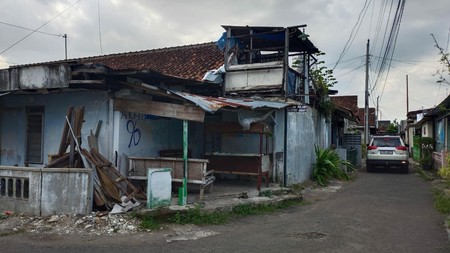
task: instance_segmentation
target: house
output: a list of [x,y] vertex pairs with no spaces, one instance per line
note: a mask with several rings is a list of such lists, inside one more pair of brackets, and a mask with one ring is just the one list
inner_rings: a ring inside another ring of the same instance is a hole
[[[311,178],[311,165],[315,159],[314,144],[324,147],[331,146],[331,122],[316,109],[319,99],[326,99],[327,95],[318,96],[317,88],[308,76],[316,60],[313,55],[319,51],[308,38],[303,25],[290,27],[223,26],[225,33],[217,43],[208,43],[25,65],[15,66],[0,71],[0,102],[1,110],[0,149],[0,203],[10,209],[41,215],[65,212],[88,213],[97,198],[95,174],[74,156],[85,157],[81,149],[93,146],[107,165],[116,167],[121,174],[127,176],[145,176],[146,165],[148,161],[163,163],[171,162],[174,174],[186,160],[189,171],[189,164],[200,163],[216,173],[257,176],[259,190],[263,177],[286,186],[299,183]],[[45,168],[59,160],[67,151],[69,138],[71,168]],[[301,64],[295,70],[289,63],[295,55]],[[180,152],[189,155],[189,159],[179,159]],[[347,111],[341,110],[342,115],[353,115]],[[165,159],[158,159],[162,156],[172,156]],[[79,113],[72,117],[72,110]],[[78,126],[75,132],[71,126]]]
[[[341,112],[346,111],[347,117],[343,117],[341,123],[337,124],[341,127],[333,129],[337,129],[337,132],[333,132],[333,140],[337,139],[335,146],[337,147],[341,147],[346,150],[347,157],[353,157],[356,159],[353,161],[354,165],[358,165],[361,163],[362,155],[362,146],[361,148],[362,139],[361,130],[359,130],[360,120],[357,114],[358,112],[357,99],[357,95],[351,96],[339,96],[335,95],[329,97],[336,108],[335,111],[337,112],[333,115],[337,116]],[[353,155],[349,153],[352,150],[357,153]]]
[[391,123],[391,121],[389,120],[378,120],[377,123],[378,123],[377,130],[377,134],[388,134],[388,130]]
[[[365,108],[358,108],[358,99],[356,95],[349,95],[347,96],[331,96],[331,100],[334,104],[347,109],[351,110],[354,115],[360,120],[358,121],[348,125],[348,128],[364,133],[365,117]],[[369,126],[370,134],[375,134],[377,130],[376,125],[376,115],[375,108],[369,108]]]
[[417,142],[414,137],[422,137],[422,131],[425,137],[430,137],[434,136],[433,132],[433,126],[428,123],[423,126],[424,121],[424,117],[428,112],[432,110],[432,108],[429,109],[424,109],[413,111],[407,112],[407,121],[406,119],[407,124],[405,130],[404,129],[405,135],[404,133],[405,142],[409,147],[409,152],[410,156],[414,158],[414,160],[419,161],[420,159],[420,148]]
[[429,137],[434,138],[435,143],[434,146],[433,158],[434,168],[438,169],[444,166],[447,162],[448,152],[449,148],[450,132],[448,124],[449,119],[450,97],[450,95],[446,98],[434,108],[422,111],[417,113],[417,121],[413,124],[409,125],[410,129],[414,129],[417,136],[424,137]]

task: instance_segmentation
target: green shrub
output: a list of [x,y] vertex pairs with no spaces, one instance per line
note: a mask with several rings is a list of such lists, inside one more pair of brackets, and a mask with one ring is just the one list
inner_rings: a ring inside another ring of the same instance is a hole
[[324,186],[328,185],[330,179],[349,180],[350,178],[346,172],[341,169],[341,165],[347,166],[350,171],[354,171],[354,166],[349,162],[341,159],[335,150],[330,148],[325,149],[321,148],[315,145],[316,162],[313,166],[313,178],[319,185]]

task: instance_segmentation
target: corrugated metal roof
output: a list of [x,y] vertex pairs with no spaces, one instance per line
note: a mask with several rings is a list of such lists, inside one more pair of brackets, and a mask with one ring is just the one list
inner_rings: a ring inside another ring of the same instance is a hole
[[195,104],[200,107],[204,110],[208,112],[213,113],[220,109],[225,107],[232,108],[244,108],[254,110],[252,109],[266,108],[277,109],[281,109],[290,105],[286,103],[267,101],[258,100],[250,99],[235,99],[219,97],[208,97],[182,92],[174,91],[170,91],[170,92],[183,98]]

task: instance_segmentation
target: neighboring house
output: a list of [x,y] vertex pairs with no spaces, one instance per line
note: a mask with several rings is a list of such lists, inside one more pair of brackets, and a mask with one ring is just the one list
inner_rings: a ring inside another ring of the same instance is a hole
[[450,144],[450,129],[449,125],[450,113],[449,115],[450,107],[450,96],[449,96],[434,108],[425,113],[419,121],[412,126],[415,128],[420,129],[420,133],[422,137],[430,137],[434,138],[435,142],[433,157],[434,163],[434,167],[437,169],[441,168],[446,163],[446,159],[448,152]]
[[341,147],[347,150],[347,151],[348,157],[353,157],[348,151],[351,150],[356,150],[356,161],[353,161],[357,164],[355,165],[360,164],[362,157],[362,146],[361,148],[362,138],[361,131],[359,127],[360,123],[360,119],[357,115],[358,111],[357,100],[357,95],[353,96],[331,96],[330,98],[332,102],[336,107],[336,111],[335,115],[339,115],[341,112],[346,111],[348,116],[343,118],[343,120],[340,124],[339,132],[335,133],[333,141],[336,137],[338,141],[337,147]]
[[389,120],[378,120],[377,123],[377,134],[388,134],[388,130],[391,123],[391,121]]
[[[162,151],[176,151],[183,148],[183,139],[188,141],[190,158],[210,158],[209,168],[228,173],[217,166],[221,163],[214,163],[211,155],[236,153],[239,157],[257,154],[257,157],[267,157],[268,170],[272,176],[272,180],[283,185],[292,185],[310,179],[311,165],[315,159],[314,144],[325,147],[331,146],[331,122],[316,110],[317,97],[309,73],[315,61],[313,54],[319,52],[304,32],[304,26],[286,27],[223,26],[226,31],[219,43],[207,43],[192,45],[16,66],[0,70],[1,114],[0,143],[1,147],[0,168],[0,203],[12,210],[26,210],[34,214],[45,215],[64,212],[85,213],[90,212],[93,192],[91,171],[87,169],[42,169],[52,161],[64,140],[63,129],[70,105],[85,109],[79,141],[81,146],[87,148],[90,143],[89,136],[94,133],[98,140],[98,150],[127,177],[130,171],[129,157],[159,157]],[[300,57],[300,68],[294,69],[288,65],[293,56]],[[353,118],[353,112],[341,109],[342,118]],[[264,123],[264,128],[256,131],[251,123]],[[210,137],[208,133],[218,134],[219,128],[223,135]],[[237,173],[249,173],[253,175],[254,171],[233,171]],[[72,194],[71,199],[60,194]],[[188,121],[188,132],[184,130]]]
[[[416,136],[423,137],[421,136],[434,137],[433,130],[434,126],[430,126],[430,123],[425,124],[422,126],[426,120],[424,116],[433,109],[423,109],[421,110],[411,111],[407,113],[407,123],[406,127],[404,131],[404,135],[405,143],[408,144],[410,156],[414,158],[418,162],[420,158],[420,148],[417,143],[414,142],[414,137]],[[421,134],[424,132],[424,135]]]
[[[348,127],[356,131],[360,131],[364,135],[365,113],[365,108],[358,108],[358,99],[356,95],[349,95],[347,96],[331,96],[331,100],[334,104],[348,109],[352,111],[352,112],[359,120],[357,124],[351,125],[351,123]],[[370,135],[376,134],[376,115],[375,108],[369,108],[369,125]]]

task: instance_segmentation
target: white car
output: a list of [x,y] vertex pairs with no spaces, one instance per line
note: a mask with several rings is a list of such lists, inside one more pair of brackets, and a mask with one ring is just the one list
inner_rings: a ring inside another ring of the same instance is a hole
[[408,148],[404,143],[400,136],[386,135],[384,136],[373,136],[367,148],[366,165],[367,172],[371,172],[378,168],[397,169],[404,173],[409,173]]

